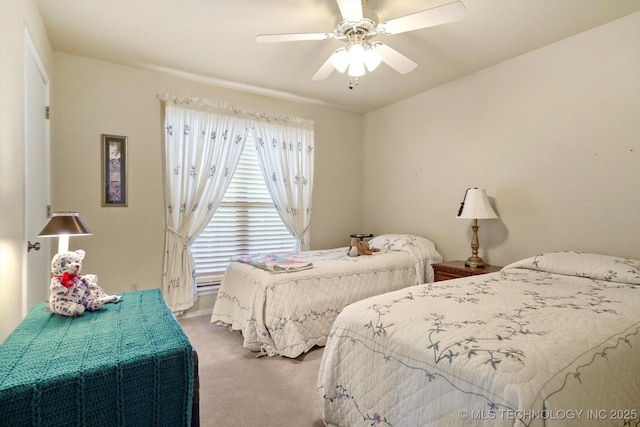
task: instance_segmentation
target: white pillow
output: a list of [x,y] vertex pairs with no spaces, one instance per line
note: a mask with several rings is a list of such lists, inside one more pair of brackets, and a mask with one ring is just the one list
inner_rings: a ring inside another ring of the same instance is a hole
[[503,268],[503,270],[514,268],[522,268],[542,271],[559,274],[583,277],[604,281],[634,284],[640,284],[640,260],[630,259],[606,255],[571,251],[562,251],[536,255],[536,256],[515,262]]
[[440,255],[437,251],[433,242],[426,238],[412,234],[384,234],[375,237],[368,241],[370,247],[387,250],[393,250],[409,252],[414,252],[418,251],[430,255],[426,258],[440,257]]
[[429,247],[435,248],[435,244],[431,241],[423,237],[412,234],[384,234],[373,237],[369,241],[369,245],[378,249],[399,250],[403,247],[406,246],[427,245]]

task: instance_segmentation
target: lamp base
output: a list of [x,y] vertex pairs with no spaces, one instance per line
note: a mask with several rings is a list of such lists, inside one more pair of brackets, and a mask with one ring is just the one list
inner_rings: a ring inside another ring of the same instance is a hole
[[482,258],[478,256],[470,256],[465,262],[465,266],[472,268],[482,268],[485,266],[484,262]]

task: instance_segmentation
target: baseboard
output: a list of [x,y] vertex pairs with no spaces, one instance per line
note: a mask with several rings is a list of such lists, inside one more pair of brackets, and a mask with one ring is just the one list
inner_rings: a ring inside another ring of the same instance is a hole
[[[207,315],[211,316],[213,305],[211,306],[199,309],[194,309],[195,307],[185,310],[180,313],[176,313],[176,317],[179,319],[191,318],[196,317]],[[197,290],[197,296],[199,297],[212,296],[216,297],[220,286],[216,285],[214,286],[210,286],[203,289],[201,288]]]

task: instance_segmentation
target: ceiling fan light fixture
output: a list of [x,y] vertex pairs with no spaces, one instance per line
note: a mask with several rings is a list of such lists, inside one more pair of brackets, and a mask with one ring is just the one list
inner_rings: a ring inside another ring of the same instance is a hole
[[331,62],[335,69],[341,73],[344,73],[347,69],[350,63],[349,55],[344,47],[343,47],[336,50],[333,54],[331,58]]
[[360,61],[352,61],[348,69],[348,75],[352,77],[359,77],[364,75],[365,73],[365,67],[364,62]]
[[348,49],[349,55],[351,59],[351,61],[364,62],[365,50],[364,46],[363,46],[362,42],[357,42],[349,44]]
[[257,35],[256,40],[261,43],[317,40],[336,40],[348,43],[347,46],[335,50],[312,77],[312,80],[325,80],[335,69],[342,73],[348,72],[351,77],[358,77],[364,75],[366,71],[373,72],[382,61],[400,74],[405,74],[415,69],[418,64],[389,46],[380,42],[370,43],[377,35],[393,35],[454,22],[463,19],[466,8],[461,0],[454,0],[450,3],[413,13],[381,23],[377,15],[364,7],[367,0],[336,0],[341,15],[333,32],[317,33],[275,34]]
[[379,53],[375,51],[375,45],[371,45],[366,49],[364,58],[364,62],[368,71],[371,72],[375,70],[379,66],[382,61],[382,57]]

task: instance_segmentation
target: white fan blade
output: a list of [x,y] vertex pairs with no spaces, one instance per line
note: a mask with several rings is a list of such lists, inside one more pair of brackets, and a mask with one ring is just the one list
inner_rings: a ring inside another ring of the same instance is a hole
[[344,20],[351,22],[358,22],[363,19],[362,4],[361,0],[336,0],[338,4],[341,14]]
[[381,44],[376,44],[375,50],[382,56],[382,61],[401,74],[405,74],[415,69],[418,64],[414,62],[405,56],[394,49],[384,44],[380,43]]
[[256,41],[260,43],[276,42],[299,41],[305,41],[326,40],[334,38],[336,36],[332,33],[301,33],[299,34],[280,34],[260,35],[256,36]]
[[332,59],[333,55],[331,55],[312,77],[312,80],[323,80],[327,78],[333,71],[335,69],[332,63]]
[[378,31],[384,34],[396,34],[444,24],[461,20],[464,18],[466,8],[460,0],[452,3],[447,4],[391,20],[377,26]]

